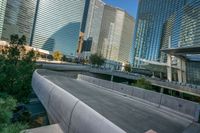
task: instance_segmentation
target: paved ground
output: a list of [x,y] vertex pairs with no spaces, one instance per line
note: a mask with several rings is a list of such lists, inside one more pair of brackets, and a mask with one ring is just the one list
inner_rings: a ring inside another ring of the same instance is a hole
[[67,77],[66,75],[56,74],[53,75],[47,72],[41,72],[41,74],[76,97],[78,98],[95,110],[124,130],[129,133],[143,133],[151,129],[159,133],[182,133],[190,124],[190,122],[184,119],[180,119],[179,117],[173,117],[163,113],[159,111],[155,108],[137,101],[131,100],[130,99],[111,92],[106,90],[101,87],[95,86],[83,81],[81,81]]

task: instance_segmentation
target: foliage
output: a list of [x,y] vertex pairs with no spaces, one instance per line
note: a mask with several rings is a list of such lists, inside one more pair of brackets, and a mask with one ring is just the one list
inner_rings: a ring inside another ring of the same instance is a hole
[[55,51],[53,54],[53,59],[57,61],[60,61],[61,60],[63,56],[61,52],[59,51]]
[[35,62],[36,56],[35,58],[35,53],[33,50],[28,52],[27,53],[23,46],[14,44],[10,46],[5,48],[2,55],[0,55],[0,92],[6,93],[12,96],[20,102],[27,102],[29,94],[31,93],[31,82],[32,74],[34,71],[36,67]]
[[62,57],[62,61],[66,61],[67,59],[67,58],[64,54]]
[[124,69],[125,71],[130,72],[131,72],[132,69],[130,64],[125,64]]
[[15,35],[11,35],[10,38],[11,42],[10,40],[10,44],[18,44],[19,37],[16,33]]
[[96,66],[97,64],[98,67],[102,66],[105,62],[105,60],[101,55],[95,54],[93,54],[91,55],[89,60],[92,65]]
[[12,110],[15,108],[16,104],[16,100],[12,99],[14,98],[9,97],[5,99],[5,100],[1,98],[0,99],[0,121],[1,119],[0,123],[0,127],[2,127],[5,123],[9,123],[12,116]]
[[152,87],[151,82],[148,81],[143,78],[142,78],[138,80],[137,80],[136,84],[132,84],[135,86],[146,89],[151,90],[152,90]]
[[20,39],[19,37],[16,33],[15,35],[11,35],[10,38],[11,42],[10,40],[10,44],[12,44],[25,45],[27,43],[26,38],[26,37],[24,34]]
[[26,129],[28,126],[25,124],[19,123],[19,122],[12,124],[10,121],[12,117],[12,110],[14,110],[16,106],[16,100],[11,97],[3,98],[0,97],[0,133],[18,133],[22,130]]
[[26,36],[24,35],[18,40],[18,44],[21,45],[25,45],[27,43],[26,40]]
[[19,123],[16,123],[8,125],[2,129],[2,133],[19,133],[23,130],[28,128],[28,125],[26,124]]

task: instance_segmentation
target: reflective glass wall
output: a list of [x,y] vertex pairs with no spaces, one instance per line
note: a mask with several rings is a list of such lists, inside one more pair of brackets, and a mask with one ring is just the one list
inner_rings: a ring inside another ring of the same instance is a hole
[[149,61],[160,61],[160,55],[161,41],[163,29],[164,24],[177,9],[181,9],[183,6],[187,1],[188,0],[139,0],[139,5],[137,17],[136,28],[134,36],[133,53],[133,59],[135,66],[139,67],[141,63],[145,62],[146,60]]
[[[34,19],[36,6],[37,0],[7,0],[5,13],[4,20],[3,28],[2,33],[1,39],[4,40],[9,41],[10,39],[10,35],[14,34],[18,34],[20,36],[25,35],[27,38],[27,43],[31,44],[30,43],[30,41],[32,30]],[[4,0],[2,1],[6,2]],[[3,13],[2,11],[1,15]],[[3,4],[5,4],[4,2]],[[4,5],[3,6],[4,8]]]
[[174,22],[172,34],[172,46],[173,48],[180,47],[189,47],[200,46],[200,1],[198,0],[190,0],[190,3],[187,3],[183,8],[179,10],[175,13],[175,17]]
[[[169,47],[173,48],[190,47],[195,47],[200,46],[200,1],[198,0],[189,0],[188,3],[183,6],[183,8],[177,10],[165,23],[163,27],[163,32],[162,36],[161,49],[164,49]],[[160,57],[162,62],[166,62],[167,55],[161,52],[161,56]],[[172,45],[168,46],[170,42],[170,44]]]
[[187,82],[191,84],[195,84],[200,85],[200,62],[190,61],[186,63],[187,67]]
[[83,15],[85,3],[85,0],[40,0],[37,13],[37,17],[35,27],[32,45],[37,48],[38,48],[50,51],[59,51],[66,55],[75,56],[76,56],[76,54],[81,26]]
[[7,0],[0,0],[0,39],[1,39],[3,28],[4,19],[6,6]]

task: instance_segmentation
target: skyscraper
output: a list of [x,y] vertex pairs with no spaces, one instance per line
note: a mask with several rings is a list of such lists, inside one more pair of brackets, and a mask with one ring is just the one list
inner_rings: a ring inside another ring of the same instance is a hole
[[0,0],[0,37],[1,39],[3,28],[4,19],[5,15],[5,12],[7,0]]
[[134,35],[133,54],[133,63],[138,67],[142,64],[146,62],[152,61],[153,62],[160,62],[160,58],[161,52],[160,53],[161,46],[163,26],[166,22],[177,9],[181,9],[186,3],[189,0],[139,0],[139,5],[137,17],[136,27]]
[[0,3],[1,4],[0,7],[1,12],[0,13],[0,36],[2,40],[9,41],[10,39],[10,35],[14,34],[18,34],[20,36],[25,35],[27,38],[27,43],[30,43],[30,41],[32,30],[34,20],[36,4],[36,1],[30,0],[1,0]]
[[200,42],[199,35],[200,27],[199,29],[200,0],[144,0],[140,0],[139,3],[138,13],[135,33],[134,34],[134,39],[133,50],[134,54],[133,58],[133,62],[136,67],[140,67],[144,65],[152,64],[161,66],[167,70],[167,79],[170,81],[176,81],[186,83],[192,83],[199,84],[200,80],[200,70],[198,66],[200,63]]
[[[183,75],[184,73],[184,76],[180,76],[181,81],[194,84],[200,84],[200,37],[199,39],[200,33],[200,21],[199,17],[200,11],[200,1],[198,0],[189,0],[181,9],[177,9],[177,11],[168,19],[164,25],[161,45],[161,49],[166,52],[165,53],[161,52],[161,57],[162,61],[166,62],[167,57],[170,55],[177,57],[173,59],[173,65],[180,67],[180,66],[184,66],[181,70],[183,74],[179,71],[177,71],[178,76],[179,74]],[[181,78],[185,76],[184,80],[181,79]]]
[[99,0],[90,0],[90,2],[88,10],[88,14],[86,27],[84,35],[84,39],[86,43],[84,44],[86,45],[89,43],[87,42],[92,42],[91,49],[91,53],[97,53],[97,50],[99,38],[101,27],[103,14],[104,8],[105,3],[103,1]]
[[128,15],[125,11],[121,10],[121,9],[106,5],[104,7],[104,11],[103,15],[102,22],[101,30],[99,40],[97,53],[101,54],[105,59],[121,62],[125,62],[123,63],[129,62],[130,56],[130,51],[132,44],[133,41],[134,21],[133,17]]
[[60,1],[50,0],[40,0],[38,4],[38,7],[36,20],[34,30],[33,40],[32,44],[34,47],[50,51],[59,51],[66,55],[72,56],[76,56],[79,38],[79,34],[81,30],[81,27],[84,10],[86,0],[64,0]]

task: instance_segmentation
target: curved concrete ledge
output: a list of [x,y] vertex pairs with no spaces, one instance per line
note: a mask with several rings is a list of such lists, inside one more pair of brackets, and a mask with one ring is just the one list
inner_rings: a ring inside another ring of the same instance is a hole
[[32,86],[36,94],[45,108],[51,120],[51,124],[58,123],[64,132],[71,133],[107,133],[105,132],[113,133],[126,133],[123,130],[111,122],[91,108],[75,97],[69,93],[42,76],[36,70],[33,75],[32,82]]

